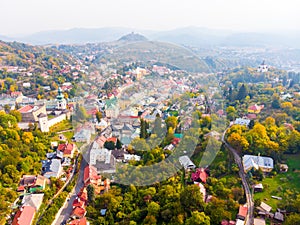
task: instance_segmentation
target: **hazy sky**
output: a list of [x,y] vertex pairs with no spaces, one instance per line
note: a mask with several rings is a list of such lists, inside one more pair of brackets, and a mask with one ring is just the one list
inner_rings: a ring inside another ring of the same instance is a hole
[[188,0],[79,0],[1,0],[0,25],[0,35],[23,34],[47,30],[66,29],[77,27],[88,28],[115,26],[160,30],[176,28],[186,26],[196,26],[212,28],[219,28],[235,30],[254,31],[268,30],[272,31],[280,29],[289,30],[300,30],[300,0]]

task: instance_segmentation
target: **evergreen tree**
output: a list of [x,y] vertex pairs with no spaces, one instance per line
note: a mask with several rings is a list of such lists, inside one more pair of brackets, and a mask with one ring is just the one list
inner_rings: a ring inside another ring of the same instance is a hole
[[247,94],[247,90],[244,84],[242,84],[242,85],[239,89],[236,99],[242,101],[240,100],[244,100],[246,98]]
[[87,186],[87,191],[88,199],[89,203],[93,203],[95,200],[95,191],[94,186],[90,184],[90,185]]
[[116,147],[117,149],[121,149],[122,148],[122,144],[120,140],[118,138],[117,140]]
[[254,120],[250,120],[249,127],[249,129],[252,129],[253,128],[255,123],[254,124]]

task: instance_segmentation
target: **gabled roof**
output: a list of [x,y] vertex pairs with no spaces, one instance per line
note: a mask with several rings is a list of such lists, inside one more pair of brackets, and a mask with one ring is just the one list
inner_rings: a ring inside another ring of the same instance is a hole
[[262,209],[267,212],[270,212],[272,208],[272,207],[263,202],[261,202],[260,207]]
[[34,207],[28,206],[23,206],[16,214],[12,223],[12,225],[31,225],[32,221],[33,221],[34,217],[36,211]]
[[204,183],[206,183],[206,181],[208,177],[208,175],[204,169],[205,168],[198,168],[195,173],[192,173],[192,179],[195,181],[199,179]]
[[245,171],[247,171],[253,168],[257,169],[261,167],[261,168],[265,168],[272,169],[274,168],[273,163],[273,159],[269,157],[258,156],[250,155],[244,155],[243,158],[243,163]]
[[80,207],[76,207],[72,212],[72,218],[74,216],[78,218],[81,218],[85,216],[86,212],[86,210],[85,209]]
[[31,111],[34,107],[33,105],[27,105],[23,107],[18,110],[20,113],[26,113]]
[[189,157],[185,155],[186,156],[183,156],[179,157],[179,160],[180,164],[185,168],[183,169],[194,168],[196,167],[192,161],[191,161]]
[[97,174],[97,169],[93,166],[89,165],[85,167],[84,172],[84,180],[85,182],[89,182],[91,180],[96,180],[101,178],[102,177]]
[[61,151],[65,154],[72,154],[72,152],[74,149],[75,145],[70,143],[67,143],[63,144],[59,144],[57,150]]
[[264,219],[260,218],[254,218],[254,222],[253,225],[266,225],[266,223]]
[[74,220],[69,223],[69,225],[87,225],[87,221],[86,217],[82,217],[84,218]]
[[77,197],[73,202],[72,205],[74,207],[81,207],[81,208],[85,206],[85,201],[81,201],[80,198]]
[[116,137],[112,137],[110,139],[109,137],[106,141],[108,142],[112,142],[116,143],[117,142],[117,138]]
[[30,194],[32,195],[27,195],[23,197],[22,204],[24,206],[29,206],[33,207],[37,211],[41,205],[43,200],[44,194]]
[[239,211],[238,215],[243,217],[246,218],[248,212],[248,208],[249,207],[240,205],[239,207]]

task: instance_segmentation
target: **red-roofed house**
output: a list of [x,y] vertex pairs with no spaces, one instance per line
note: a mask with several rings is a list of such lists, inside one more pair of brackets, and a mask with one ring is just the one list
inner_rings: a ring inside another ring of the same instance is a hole
[[69,223],[69,225],[88,225],[89,223],[87,221],[86,217],[82,217],[84,218],[74,220]]
[[98,186],[99,184],[100,186],[101,180],[101,175],[100,177],[97,173],[97,169],[93,166],[89,166],[91,165],[87,166],[86,166],[84,170],[84,182],[86,187],[89,184],[94,184]]
[[20,113],[26,113],[31,111],[34,107],[33,105],[27,105],[23,107],[18,110]]
[[63,152],[64,157],[68,157],[73,158],[74,152],[75,152],[77,148],[75,144],[67,143],[63,144],[59,144],[57,150],[61,151],[62,152]]
[[75,210],[74,208],[71,214],[71,218],[78,219],[82,218],[86,215],[86,211],[85,209],[80,207],[76,207]]
[[79,199],[81,198],[77,197],[76,198],[73,202],[72,204],[73,208],[73,209],[77,207],[79,207],[84,208],[85,204],[86,201],[83,201]]
[[197,168],[195,173],[192,173],[191,177],[193,181],[200,181],[204,183],[206,183],[207,177],[208,179],[208,174],[206,172],[204,168]]
[[30,206],[23,206],[16,214],[12,223],[12,225],[31,225],[33,221],[35,214],[35,208]]
[[253,105],[248,108],[248,112],[251,113],[256,113],[257,114],[261,112],[261,111],[264,107],[264,105],[255,105],[257,104]]
[[245,220],[246,217],[248,212],[248,208],[249,207],[245,206],[240,205],[239,210],[239,212],[237,216],[237,219]]
[[104,136],[102,134],[96,141],[101,149],[102,148],[104,147],[104,144],[107,140],[108,139]]
[[115,137],[111,137],[109,138],[105,141],[110,142],[114,142],[116,144],[117,142],[117,138]]
[[87,196],[87,192],[86,188],[84,188],[78,193],[77,197],[78,196],[81,201],[87,202],[88,198]]

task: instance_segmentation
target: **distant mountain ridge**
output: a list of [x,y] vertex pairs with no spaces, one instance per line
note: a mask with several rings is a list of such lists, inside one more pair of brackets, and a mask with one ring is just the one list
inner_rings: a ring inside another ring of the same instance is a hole
[[[145,36],[150,40],[174,43],[181,45],[200,47],[221,46],[256,46],[260,47],[263,46],[267,47],[271,46],[282,47],[289,47],[300,48],[300,32],[283,32],[279,33],[261,32],[235,32],[227,30],[210,29],[198,27],[186,27],[165,31],[159,31],[135,29],[122,27],[106,27],[102,28],[75,28],[67,30],[45,31],[36,33],[22,37],[14,38],[4,37],[3,40],[13,40],[33,44],[80,44],[91,43],[110,42],[118,40],[123,36],[133,31]],[[131,37],[133,41],[135,38],[140,39],[137,37]]]

